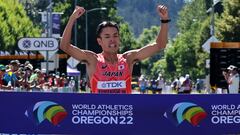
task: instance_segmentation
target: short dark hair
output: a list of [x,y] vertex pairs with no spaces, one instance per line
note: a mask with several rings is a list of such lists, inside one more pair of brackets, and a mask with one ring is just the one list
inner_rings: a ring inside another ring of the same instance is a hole
[[110,21],[104,21],[98,25],[96,33],[97,37],[100,37],[100,33],[101,33],[103,28],[108,27],[112,27],[116,28],[119,33],[119,26],[116,22]]

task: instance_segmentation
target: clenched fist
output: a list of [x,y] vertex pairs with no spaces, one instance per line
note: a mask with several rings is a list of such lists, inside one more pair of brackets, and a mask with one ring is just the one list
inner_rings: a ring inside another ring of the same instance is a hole
[[84,14],[85,10],[83,7],[77,6],[76,5],[75,9],[70,17],[71,19],[75,20]]
[[162,5],[158,5],[157,7],[157,11],[162,20],[166,20],[169,19],[168,12],[168,10],[166,6]]

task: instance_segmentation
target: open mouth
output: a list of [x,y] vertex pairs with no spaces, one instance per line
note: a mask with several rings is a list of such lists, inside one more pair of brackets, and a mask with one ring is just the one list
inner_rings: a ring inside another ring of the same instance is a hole
[[114,48],[118,46],[115,44],[111,44],[107,46],[110,48]]

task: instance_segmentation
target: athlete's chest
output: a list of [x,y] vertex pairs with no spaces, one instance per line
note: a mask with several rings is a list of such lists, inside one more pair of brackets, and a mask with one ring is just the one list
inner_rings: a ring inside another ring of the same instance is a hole
[[97,64],[97,68],[96,72],[97,70],[96,74],[98,74],[98,76],[107,77],[122,77],[129,73],[129,70],[127,65],[126,62],[119,62],[115,64],[108,64],[104,62],[100,62]]

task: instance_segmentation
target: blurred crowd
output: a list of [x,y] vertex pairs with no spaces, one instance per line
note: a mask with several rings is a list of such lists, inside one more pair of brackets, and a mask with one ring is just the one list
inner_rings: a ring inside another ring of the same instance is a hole
[[156,78],[155,76],[156,79],[152,78],[150,79],[144,75],[142,75],[135,81],[135,85],[134,83],[132,84],[133,88],[133,89],[138,90],[139,88],[140,93],[147,94],[151,93],[152,94],[161,94],[163,93],[172,94],[176,93],[181,94],[189,94],[194,92],[195,93],[203,93],[206,89],[205,84],[203,79],[197,79],[196,81],[192,81],[189,74],[187,74],[184,76],[178,77],[171,82],[166,81],[162,75],[163,74],[159,74]]
[[[88,92],[88,84],[86,78],[81,79],[74,76],[68,76],[64,73],[57,72],[46,74],[46,69],[34,68],[33,65],[28,61],[24,62],[26,63],[21,63],[17,60],[12,60],[6,65],[0,64],[0,91],[19,91],[54,92]],[[136,90],[140,93],[146,94],[149,90],[153,94],[161,94],[165,90],[169,90],[169,89],[178,93],[190,93],[194,89],[199,90],[203,89],[203,83],[198,79],[194,85],[188,74],[185,77],[177,78],[171,83],[165,81],[161,73],[154,79],[147,79],[146,75],[141,75],[137,80],[132,82],[132,87],[133,91]]]
[[[18,60],[13,60],[8,64],[6,65],[0,64],[0,90],[9,91],[45,91],[49,92],[60,91],[77,92],[78,91],[76,85],[77,81],[76,77],[71,76],[67,76],[65,75],[67,74],[58,72],[56,73],[57,74],[53,73],[47,75],[45,69],[34,68],[32,64],[28,61],[25,61],[27,62],[21,64]],[[81,79],[83,80],[79,81],[80,85],[78,86],[82,86],[82,89],[85,90],[86,83],[87,83],[85,79]]]
[[[57,72],[46,74],[46,69],[34,68],[32,64],[28,61],[21,63],[17,60],[12,60],[6,65],[0,64],[0,91],[25,91],[48,92],[84,92],[82,93],[90,92],[89,85],[86,78],[79,79],[79,76],[68,76],[64,73]],[[140,77],[133,79],[132,83],[132,87],[133,93],[150,94],[172,94],[176,93],[180,94],[203,93],[218,93],[217,89],[221,89],[219,93],[239,93],[239,75],[237,71],[238,67],[231,65],[226,69],[228,70],[222,73],[230,87],[224,92],[223,89],[217,88],[212,90],[208,90],[206,80],[204,79],[196,79],[195,81],[191,80],[190,74],[175,78],[172,82],[167,82],[161,73],[158,76],[149,78],[142,74]]]

